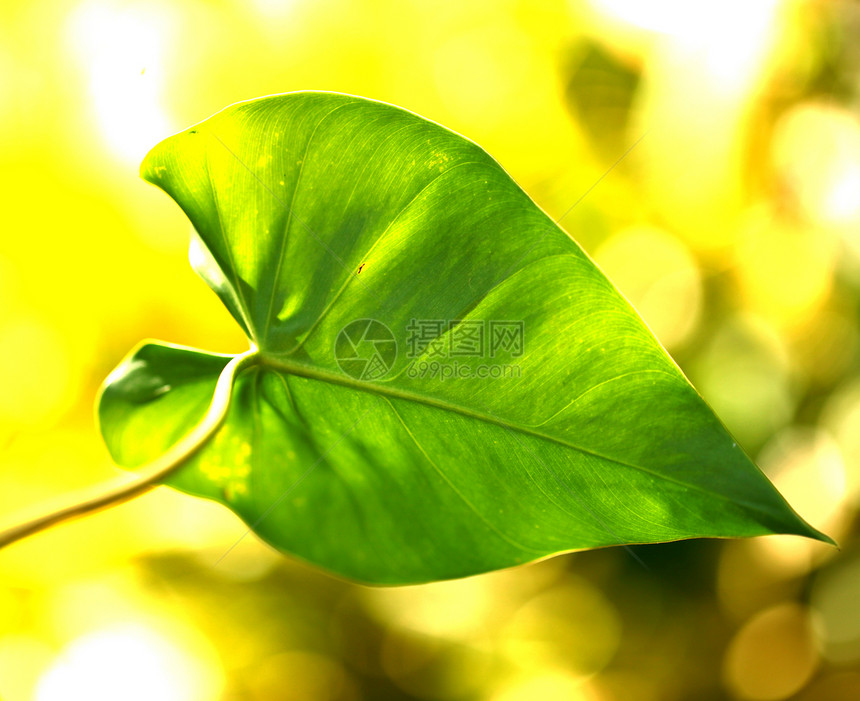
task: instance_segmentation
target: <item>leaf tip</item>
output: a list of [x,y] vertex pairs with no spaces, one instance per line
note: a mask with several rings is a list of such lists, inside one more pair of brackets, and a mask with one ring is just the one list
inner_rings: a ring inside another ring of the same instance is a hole
[[809,525],[809,532],[802,534],[807,537],[832,546],[838,549],[841,549],[836,540],[823,532],[816,529]]
[[796,514],[795,523],[789,528],[784,528],[783,533],[791,535],[796,535],[814,540],[839,548],[838,543],[828,535],[809,524],[805,519]]

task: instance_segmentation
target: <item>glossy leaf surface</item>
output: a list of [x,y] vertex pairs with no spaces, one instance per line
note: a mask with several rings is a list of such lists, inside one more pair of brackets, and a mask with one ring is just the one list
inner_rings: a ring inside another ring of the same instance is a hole
[[[570,237],[542,212],[492,158],[471,141],[394,106],[339,94],[295,93],[240,103],[157,145],[142,165],[142,176],[174,197],[194,225],[190,260],[259,349],[258,364],[240,375],[226,425],[195,459],[168,480],[173,487],[222,502],[274,546],[341,575],[367,582],[392,584],[422,582],[481,573],[572,549],[707,536],[730,537],[791,533],[827,539],[800,519],[741,450],[620,294]],[[202,417],[227,357],[156,343],[140,346],[108,379],[98,411],[108,449],[118,463],[131,469],[159,455]]]

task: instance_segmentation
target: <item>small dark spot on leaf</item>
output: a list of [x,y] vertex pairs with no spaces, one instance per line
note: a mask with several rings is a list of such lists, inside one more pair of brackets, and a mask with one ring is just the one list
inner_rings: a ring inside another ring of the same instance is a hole
[[189,131],[189,134],[196,134],[197,132],[197,130],[195,129]]
[[359,267],[357,273],[358,274],[360,274],[365,265],[365,263],[362,263]]

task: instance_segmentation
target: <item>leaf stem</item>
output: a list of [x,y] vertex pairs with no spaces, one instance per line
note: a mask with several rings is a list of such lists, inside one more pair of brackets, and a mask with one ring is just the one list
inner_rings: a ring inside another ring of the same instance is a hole
[[258,357],[257,350],[250,350],[234,357],[224,368],[219,376],[212,400],[203,418],[181,439],[159,457],[141,468],[135,470],[136,474],[130,479],[123,478],[117,483],[112,482],[82,493],[70,505],[51,511],[44,515],[21,523],[0,533],[0,549],[30,535],[37,533],[59,523],[127,501],[154,488],[166,477],[181,467],[201,449],[214,435],[226,419],[232,395],[234,381],[239,372],[255,363]]

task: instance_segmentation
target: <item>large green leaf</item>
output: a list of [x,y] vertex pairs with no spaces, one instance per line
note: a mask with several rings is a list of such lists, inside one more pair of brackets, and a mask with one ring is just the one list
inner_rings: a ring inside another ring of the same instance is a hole
[[[789,532],[826,540],[797,515],[741,450],[621,295],[569,236],[541,211],[492,158],[471,141],[394,106],[339,94],[309,92],[281,95],[235,105],[156,146],[142,165],[142,176],[174,197],[193,223],[191,262],[222,299],[259,352],[256,364],[239,375],[227,422],[209,445],[167,482],[183,491],[223,502],[272,545],[339,574],[370,583],[411,583],[470,575],[573,549],[708,536],[731,537]],[[99,417],[108,448],[118,463],[131,469],[160,455],[202,417],[227,357],[153,342],[137,348],[110,377],[100,398]],[[484,350],[467,345],[483,332]]]

